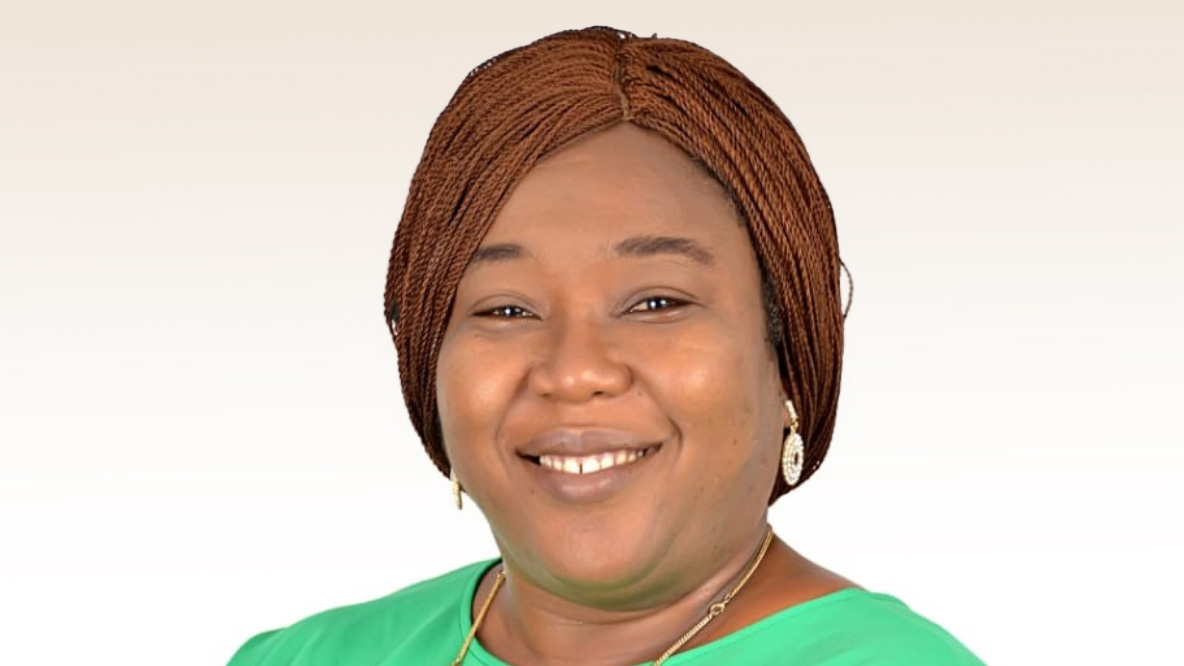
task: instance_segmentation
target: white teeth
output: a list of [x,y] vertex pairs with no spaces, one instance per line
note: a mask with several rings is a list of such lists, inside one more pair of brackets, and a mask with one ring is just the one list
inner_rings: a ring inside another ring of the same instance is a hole
[[631,463],[636,461],[645,455],[645,451],[626,451],[625,450],[587,456],[575,456],[543,455],[539,457],[539,463],[549,469],[568,474],[589,474],[605,470],[615,466]]

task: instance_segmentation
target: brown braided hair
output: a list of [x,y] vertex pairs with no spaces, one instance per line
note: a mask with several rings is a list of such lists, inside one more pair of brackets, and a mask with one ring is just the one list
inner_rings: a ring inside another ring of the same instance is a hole
[[[397,350],[402,391],[412,422],[432,460],[445,475],[451,470],[441,438],[435,387],[437,359],[459,282],[470,258],[518,182],[543,157],[582,136],[626,121],[657,132],[682,150],[724,186],[757,254],[766,306],[769,340],[776,351],[783,385],[798,411],[806,456],[799,485],[812,476],[825,458],[834,427],[840,383],[844,318],[839,290],[841,264],[831,204],[797,133],[783,113],[756,85],[720,57],[694,43],[670,38],[645,37],[603,26],[559,32],[490,58],[468,74],[434,124],[412,181],[393,245],[385,293],[385,315]],[[778,474],[769,503],[790,490]]]

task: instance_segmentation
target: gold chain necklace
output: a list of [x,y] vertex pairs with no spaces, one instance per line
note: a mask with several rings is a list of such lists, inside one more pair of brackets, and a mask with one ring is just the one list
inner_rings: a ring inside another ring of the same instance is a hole
[[[728,603],[735,597],[748,581],[762,561],[771,543],[773,536],[772,528],[768,527],[761,547],[742,577],[732,590],[719,601],[710,606],[706,615],[693,626],[649,666],[660,666],[689,641],[710,622],[725,611]],[[505,578],[504,567],[497,574],[491,590],[484,601],[463,643],[457,656],[450,666],[460,666],[463,661],[476,634]]]

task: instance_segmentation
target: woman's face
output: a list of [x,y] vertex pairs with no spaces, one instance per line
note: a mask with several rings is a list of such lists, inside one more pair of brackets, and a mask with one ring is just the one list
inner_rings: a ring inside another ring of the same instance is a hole
[[513,191],[463,275],[440,352],[436,379],[439,411],[447,453],[463,486],[486,516],[509,567],[556,594],[589,598],[607,606],[641,605],[701,580],[760,536],[779,459],[782,430],[788,424],[775,356],[766,339],[758,263],[747,235],[720,185],[659,135],[627,123],[579,140],[536,165]]

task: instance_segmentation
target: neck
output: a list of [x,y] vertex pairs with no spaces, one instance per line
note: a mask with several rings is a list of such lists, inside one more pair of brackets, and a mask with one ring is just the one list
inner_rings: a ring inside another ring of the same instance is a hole
[[[766,535],[767,525],[762,521],[760,529],[747,537],[741,546],[696,576],[670,576],[667,583],[638,587],[627,610],[555,592],[535,583],[512,559],[505,560],[506,579],[479,631],[479,639],[486,648],[509,663],[545,666],[587,665],[622,666],[652,662],[706,615],[708,608],[731,591],[751,567]],[[732,608],[746,606],[746,597],[759,598],[752,590],[775,569],[785,564],[785,547],[774,540],[766,557],[728,608],[678,651],[685,651],[746,624],[735,622],[754,615],[752,607],[738,612]],[[479,606],[490,588],[489,579],[480,586],[474,605]]]

